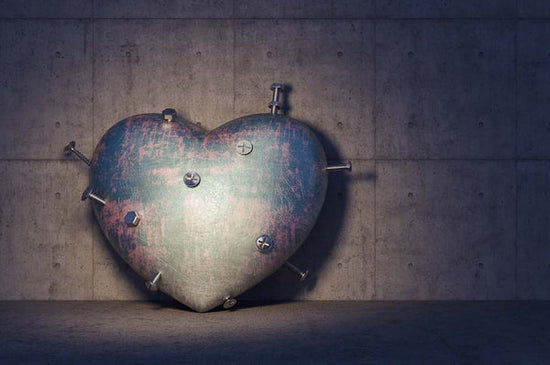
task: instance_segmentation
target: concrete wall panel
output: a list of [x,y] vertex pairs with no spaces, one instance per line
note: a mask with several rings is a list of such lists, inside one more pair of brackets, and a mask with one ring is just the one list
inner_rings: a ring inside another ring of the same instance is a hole
[[0,17],[5,18],[90,18],[92,15],[92,1],[86,0],[50,0],[46,1],[42,0],[1,0],[0,5],[1,13]]
[[515,296],[515,180],[514,163],[506,161],[394,161],[377,163],[376,216],[377,237],[376,242],[376,299],[387,300],[414,299],[419,300],[444,299],[448,300],[497,299],[509,299]]
[[414,0],[376,0],[376,6],[377,16],[382,17],[411,18],[453,18],[462,17],[475,18],[498,17],[515,17],[516,13],[516,0],[485,0],[481,1],[475,0],[449,0],[445,1],[437,0],[424,0],[420,1]]
[[78,162],[38,161],[0,161],[0,171],[4,182],[0,199],[0,288],[0,300],[85,300],[92,299],[92,228],[91,212],[87,205],[80,201],[80,197],[87,184],[87,168]]
[[254,1],[240,0],[235,0],[235,17],[238,18],[334,18],[354,18],[373,17],[375,13],[375,0],[341,0],[336,2],[331,0],[284,0],[275,2],[267,0],[258,0]]
[[101,18],[168,18],[172,19],[177,18],[228,18],[233,16],[233,0],[195,0],[191,1],[171,0],[156,1],[146,0],[94,0],[94,17]]
[[519,183],[518,210],[518,296],[522,299],[548,299],[550,295],[550,208],[550,163],[546,161],[529,161],[518,164]]
[[550,158],[550,153],[550,109],[550,53],[543,45],[550,43],[550,22],[534,22],[520,22],[518,28],[518,153],[520,158]]
[[233,114],[233,99],[231,90],[233,86],[233,70],[232,25],[230,21],[186,20],[131,20],[119,21],[103,20],[96,23],[95,50],[95,142],[115,123],[129,116],[144,113],[160,113],[164,108],[171,107],[175,108],[181,116],[191,121],[200,123],[207,128],[214,128],[231,119]]
[[381,21],[377,27],[376,93],[377,158],[513,158],[515,145],[515,72],[514,23],[506,21]]
[[0,103],[3,109],[2,128],[11,132],[1,134],[0,141],[0,158],[19,159],[54,159],[63,157],[62,149],[70,141],[75,139],[78,143],[77,147],[85,153],[90,153],[92,149],[92,77],[91,26],[88,22],[73,20],[1,20],[0,25]]
[[282,101],[290,116],[308,122],[318,131],[329,158],[366,159],[374,156],[374,127],[372,115],[374,99],[374,25],[371,21],[267,20],[238,21],[235,30],[235,116],[269,112],[267,105],[271,99],[270,85],[274,82],[281,82],[288,85],[287,93],[283,93]]

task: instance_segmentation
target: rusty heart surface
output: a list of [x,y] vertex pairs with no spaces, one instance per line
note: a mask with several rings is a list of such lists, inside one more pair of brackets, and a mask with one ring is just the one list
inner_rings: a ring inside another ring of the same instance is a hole
[[301,245],[314,225],[324,201],[327,185],[325,152],[314,134],[305,124],[284,116],[261,114],[236,119],[208,132],[196,125],[179,118],[168,121],[160,114],[144,114],[125,119],[113,126],[98,143],[91,162],[90,185],[95,195],[103,197],[105,204],[93,203],[94,213],[107,239],[122,258],[144,279],[151,280],[160,272],[159,289],[195,311],[204,312],[223,304],[227,297],[235,297],[255,285],[278,269]]

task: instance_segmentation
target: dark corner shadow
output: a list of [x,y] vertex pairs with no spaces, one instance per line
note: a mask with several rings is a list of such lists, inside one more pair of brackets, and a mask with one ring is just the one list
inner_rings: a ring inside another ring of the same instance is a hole
[[[290,301],[300,299],[309,292],[313,291],[318,283],[318,273],[327,265],[338,265],[337,261],[331,263],[331,252],[338,241],[342,230],[346,211],[352,198],[350,187],[351,181],[376,180],[376,175],[363,169],[354,169],[352,165],[352,170],[332,172],[328,174],[328,186],[325,201],[316,223],[305,242],[288,261],[303,270],[309,270],[309,276],[301,283],[297,275],[289,271],[286,267],[282,267],[269,277],[245,293],[241,295],[241,299],[250,301],[248,305],[253,306],[260,306],[271,301]],[[338,148],[329,137],[309,122],[301,121],[313,130],[325,150],[329,165],[343,162]],[[285,115],[291,110],[291,97],[292,85],[285,85],[281,109]],[[235,307],[238,309],[240,303]]]

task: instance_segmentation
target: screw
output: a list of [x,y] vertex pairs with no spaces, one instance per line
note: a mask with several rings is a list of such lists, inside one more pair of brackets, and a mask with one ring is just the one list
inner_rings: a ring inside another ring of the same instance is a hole
[[307,277],[309,273],[309,271],[307,270],[303,271],[294,265],[287,261],[284,264],[288,269],[300,276],[300,281],[304,281]]
[[187,187],[193,188],[200,184],[201,179],[198,173],[197,173],[193,171],[188,171],[184,176],[184,181]]
[[334,171],[347,170],[351,170],[352,168],[351,162],[349,161],[348,160],[346,164],[340,164],[328,166],[324,169],[329,172]]
[[91,163],[89,159],[85,157],[82,153],[75,148],[76,143],[74,142],[76,141],[70,141],[69,144],[64,147],[64,152],[67,154],[73,153],[80,159],[89,166],[91,165]]
[[158,283],[160,280],[161,276],[161,272],[159,271],[156,275],[152,281],[149,281],[145,283],[147,289],[151,290],[152,291],[156,291],[159,289],[158,284]]
[[165,108],[162,112],[163,117],[166,122],[171,122],[176,119],[175,118],[177,114],[175,110],[176,109],[168,108],[166,110]]
[[273,83],[271,87],[273,91],[272,101],[268,104],[268,107],[271,108],[271,114],[273,115],[277,115],[277,112],[279,108],[279,93],[282,92],[282,84],[280,83]]
[[88,198],[90,198],[96,201],[102,205],[105,205],[106,201],[103,199],[94,194],[93,191],[92,187],[88,187],[83,193],[81,199],[83,201],[87,199]]
[[263,253],[267,253],[268,252],[273,248],[274,244],[273,240],[270,237],[266,235],[262,235],[256,238],[256,246],[259,251]]
[[250,153],[253,149],[253,146],[251,142],[247,140],[240,140],[237,144],[236,148],[238,153],[242,155],[246,155]]
[[234,298],[229,297],[231,296],[227,296],[223,298],[224,300],[223,308],[225,309],[229,309],[235,306],[237,302],[238,301]]
[[125,222],[128,227],[134,227],[138,225],[141,220],[141,218],[138,214],[138,213],[134,211],[131,211],[127,213],[125,217]]

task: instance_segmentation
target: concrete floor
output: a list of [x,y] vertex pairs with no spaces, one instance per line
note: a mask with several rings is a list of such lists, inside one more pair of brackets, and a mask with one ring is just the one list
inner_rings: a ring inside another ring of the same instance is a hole
[[213,363],[244,363],[341,364],[350,363],[399,364],[544,364],[550,363],[550,302],[311,302],[261,303],[239,302],[235,310],[210,312],[202,314],[191,312],[173,303],[137,302],[24,302],[0,302],[0,364],[76,364]]

